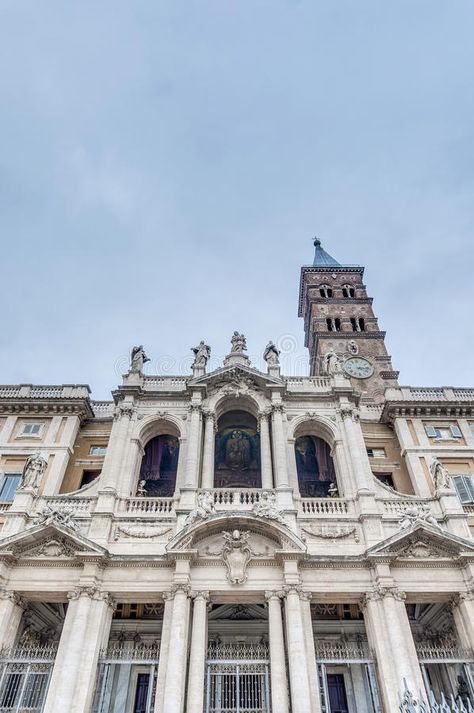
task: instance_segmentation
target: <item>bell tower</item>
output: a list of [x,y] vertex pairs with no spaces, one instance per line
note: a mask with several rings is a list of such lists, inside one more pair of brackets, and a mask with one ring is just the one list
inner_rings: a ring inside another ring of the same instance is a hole
[[357,265],[342,265],[324,250],[319,239],[314,239],[315,254],[313,266],[303,266],[301,270],[299,305],[299,316],[304,318],[305,342],[310,354],[310,375],[325,375],[334,366],[328,366],[327,354],[332,351],[336,353],[339,360],[337,367],[351,380],[353,387],[369,400],[382,401],[385,387],[397,385],[398,372],[394,371],[385,344],[385,332],[379,330],[378,322],[372,308],[372,298],[368,297],[363,280],[364,268]]

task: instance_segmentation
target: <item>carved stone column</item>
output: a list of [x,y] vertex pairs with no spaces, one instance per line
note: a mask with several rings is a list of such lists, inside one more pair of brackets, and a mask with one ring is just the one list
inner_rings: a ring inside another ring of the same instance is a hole
[[273,481],[270,434],[269,419],[270,414],[266,411],[262,411],[259,415],[261,458],[262,480],[262,487],[265,489],[272,489],[274,486]]
[[164,713],[163,702],[164,704],[164,692],[168,660],[168,656],[171,638],[171,631],[174,593],[166,592],[163,593],[164,605],[164,609],[158,667],[154,708],[154,713]]
[[286,596],[285,601],[285,611],[289,672],[291,696],[291,707],[292,713],[311,713],[311,698],[308,673],[308,666],[305,637],[299,591],[297,587],[285,587]]
[[114,414],[114,420],[101,475],[101,489],[113,489],[117,491],[119,486],[121,465],[123,460],[130,422],[134,412],[134,408],[132,403],[122,403],[116,406]]
[[174,590],[174,595],[171,625],[171,637],[168,652],[168,659],[164,693],[163,708],[164,713],[183,713],[184,704],[186,673],[187,645],[188,641],[190,608],[189,591],[186,586],[178,585]]
[[15,642],[23,613],[26,607],[26,602],[16,593],[2,588],[0,591],[0,649],[7,649],[13,646]]
[[356,411],[350,406],[343,406],[340,410],[348,443],[355,483],[357,491],[369,492],[373,490],[371,479],[371,469],[362,435],[360,432],[360,427],[356,422],[358,415]]
[[404,680],[416,697],[421,690],[426,699],[426,693],[413,638],[404,601],[406,595],[395,587],[386,587],[378,586],[367,593],[361,605],[364,610],[364,617],[370,646],[375,651],[379,676],[379,686],[386,711],[398,710],[399,702],[399,695],[404,691]]
[[192,404],[189,411],[190,415],[189,433],[187,447],[186,471],[185,478],[185,488],[197,489],[198,485],[199,446],[199,442],[201,419],[201,406],[198,404]]
[[269,632],[270,657],[271,679],[271,695],[272,713],[289,713],[288,689],[286,667],[283,627],[282,621],[281,599],[284,595],[283,592],[270,591],[265,594],[268,606]]
[[104,647],[108,639],[112,617],[113,605],[111,598],[107,593],[103,593],[92,587],[80,587],[69,594],[69,604],[43,713],[56,713],[63,710],[69,713],[88,713],[92,703],[100,649]]
[[286,459],[285,436],[283,422],[283,404],[274,404],[272,412],[272,425],[274,462],[276,486],[278,488],[289,488],[288,475],[288,471]]
[[203,709],[204,699],[205,667],[207,647],[207,615],[209,596],[209,592],[197,592],[194,596],[192,632],[189,666],[186,713],[202,713]]
[[204,489],[210,489],[214,488],[215,445],[215,418],[213,413],[207,410],[204,414],[205,418],[204,441],[203,463],[202,470],[202,482],[201,487]]
[[459,593],[454,600],[452,610],[457,631],[462,648],[466,650],[474,650],[474,592],[469,591]]

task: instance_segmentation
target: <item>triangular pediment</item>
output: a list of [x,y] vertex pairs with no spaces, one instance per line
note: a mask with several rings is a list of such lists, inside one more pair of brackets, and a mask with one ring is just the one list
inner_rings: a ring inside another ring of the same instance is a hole
[[88,539],[64,526],[53,522],[37,525],[0,540],[0,558],[27,559],[44,559],[54,561],[68,559],[104,558],[108,556],[107,550]]
[[272,386],[277,386],[281,387],[285,383],[282,379],[271,376],[258,370],[244,364],[230,364],[221,368],[215,370],[196,379],[191,379],[188,383],[188,387],[205,386],[209,389],[217,389],[223,387],[240,387],[245,386],[249,388],[266,389]]
[[419,522],[415,526],[401,531],[367,550],[366,554],[368,558],[379,559],[387,558],[393,560],[404,559],[402,560],[458,559],[468,557],[474,558],[474,542],[457,536],[423,522]]

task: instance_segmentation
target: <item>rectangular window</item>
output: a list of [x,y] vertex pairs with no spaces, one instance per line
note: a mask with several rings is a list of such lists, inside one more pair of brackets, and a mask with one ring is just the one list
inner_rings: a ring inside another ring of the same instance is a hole
[[21,474],[4,474],[2,482],[0,492],[0,502],[12,502],[14,498],[15,493],[20,483],[21,479]]
[[385,449],[381,448],[367,448],[367,453],[370,458],[385,458],[386,454]]
[[41,436],[43,425],[44,424],[40,423],[24,422],[21,427],[20,435],[25,436],[37,437]]
[[436,427],[428,424],[425,428],[426,433],[428,437],[433,438],[440,440],[451,440],[455,439],[462,438],[462,433],[457,425],[449,426]]
[[96,446],[91,446],[90,449],[89,454],[95,456],[105,456],[107,451],[107,447],[106,446],[102,446],[94,445]]
[[464,475],[457,475],[452,477],[456,490],[462,503],[474,503],[474,484],[472,476]]

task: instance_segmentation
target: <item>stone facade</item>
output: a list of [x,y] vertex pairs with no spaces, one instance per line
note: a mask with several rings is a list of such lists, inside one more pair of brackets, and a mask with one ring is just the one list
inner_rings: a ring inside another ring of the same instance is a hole
[[[131,369],[108,403],[92,401],[87,386],[0,386],[1,537],[0,542],[0,710],[87,713],[330,713],[393,713],[413,698],[432,702],[453,696],[460,711],[473,704],[474,594],[474,543],[469,524],[474,511],[469,489],[474,466],[474,389],[399,387],[362,282],[362,269],[315,265],[303,269],[301,303],[313,365],[311,377],[286,377],[280,373],[277,348],[266,346],[267,373],[250,365],[243,335],[233,334],[231,351],[220,368],[208,372],[209,346],[200,344],[191,376],[144,376],[144,349],[136,347]],[[356,355],[374,364],[373,372],[356,376],[345,371],[345,361]],[[364,331],[354,339],[345,316],[364,315]],[[341,319],[343,335],[328,332],[328,317]],[[351,282],[355,293],[338,293]],[[321,298],[321,284],[334,290]],[[323,359],[332,348],[337,356]]]

